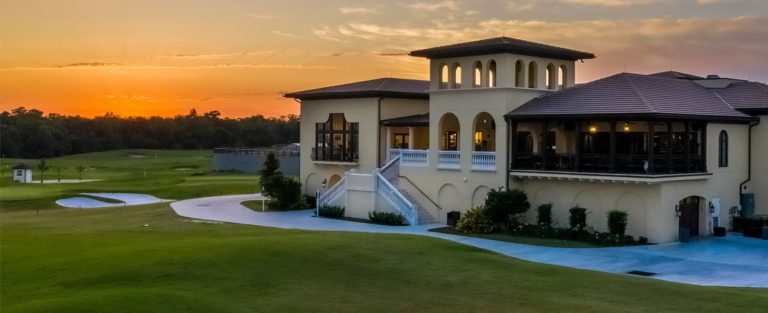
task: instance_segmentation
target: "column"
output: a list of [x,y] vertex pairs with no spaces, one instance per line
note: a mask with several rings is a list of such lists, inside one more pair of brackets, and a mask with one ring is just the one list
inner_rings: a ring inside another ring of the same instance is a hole
[[616,162],[616,121],[609,121],[610,125],[610,132],[609,155],[609,170],[612,174],[615,172]]
[[408,149],[414,149],[414,137],[415,133],[414,128],[413,126],[409,127],[408,128],[408,132],[409,136],[408,143]]
[[386,127],[387,131],[386,132],[386,145],[385,143],[386,149],[386,154],[385,159],[388,160],[390,159],[390,151],[392,147],[393,140],[392,138],[393,136],[391,127]]
[[685,148],[684,154],[685,158],[685,168],[684,172],[690,172],[690,151],[691,147],[690,146],[690,134],[691,136],[690,127],[690,123],[688,122],[684,122],[685,132],[684,144]]
[[654,141],[655,121],[648,121],[647,142],[647,155],[648,161],[647,159],[648,168],[646,174],[654,174],[654,146],[653,148]]
[[508,132],[509,144],[508,155],[509,169],[515,169],[516,167],[515,163],[516,159],[517,149],[517,122],[508,122]]

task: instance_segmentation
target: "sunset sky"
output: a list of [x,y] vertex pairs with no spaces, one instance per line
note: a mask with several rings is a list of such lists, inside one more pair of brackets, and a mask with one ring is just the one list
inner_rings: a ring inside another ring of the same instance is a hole
[[652,73],[671,69],[701,75],[712,74],[768,82],[768,0],[643,0],[389,1],[289,1],[109,0],[77,1],[0,0],[0,111],[22,106],[58,113],[91,116],[112,112],[121,116],[186,114],[193,107],[199,112],[219,110],[223,116],[238,117],[260,114],[272,116],[298,113],[298,104],[281,96],[285,92],[382,77],[428,79],[427,60],[406,56],[410,50],[499,36],[508,36],[596,53],[597,59],[577,63],[577,84],[620,72]]

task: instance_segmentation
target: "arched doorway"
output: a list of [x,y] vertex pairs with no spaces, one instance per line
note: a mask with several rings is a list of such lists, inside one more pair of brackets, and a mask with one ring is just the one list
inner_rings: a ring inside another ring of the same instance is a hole
[[695,237],[700,235],[701,215],[701,206],[704,202],[701,197],[694,196],[690,196],[681,200],[678,205],[679,215],[679,228],[681,232],[685,229],[688,229],[690,237]]
[[473,151],[496,151],[495,147],[496,139],[495,134],[496,126],[493,118],[488,112],[481,112],[475,117],[474,124],[474,134],[473,139],[474,147]]
[[439,125],[440,144],[439,149],[445,151],[455,151],[459,150],[459,139],[460,125],[458,119],[454,114],[450,113],[446,113],[441,119]]
[[328,185],[327,188],[333,187],[335,185],[341,180],[341,177],[339,175],[335,175],[335,174],[331,176],[328,181]]

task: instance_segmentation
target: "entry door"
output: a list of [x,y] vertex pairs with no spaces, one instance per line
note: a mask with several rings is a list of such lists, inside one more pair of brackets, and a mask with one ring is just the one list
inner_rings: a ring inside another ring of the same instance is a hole
[[679,226],[688,228],[690,231],[690,236],[694,237],[699,235],[699,197],[690,197],[681,201],[679,205],[681,213],[679,221]]

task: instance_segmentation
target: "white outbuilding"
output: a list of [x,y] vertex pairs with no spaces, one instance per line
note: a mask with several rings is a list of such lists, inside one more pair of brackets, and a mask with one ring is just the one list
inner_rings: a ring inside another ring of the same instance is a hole
[[32,168],[25,164],[19,164],[13,167],[13,181],[23,183],[32,183]]

